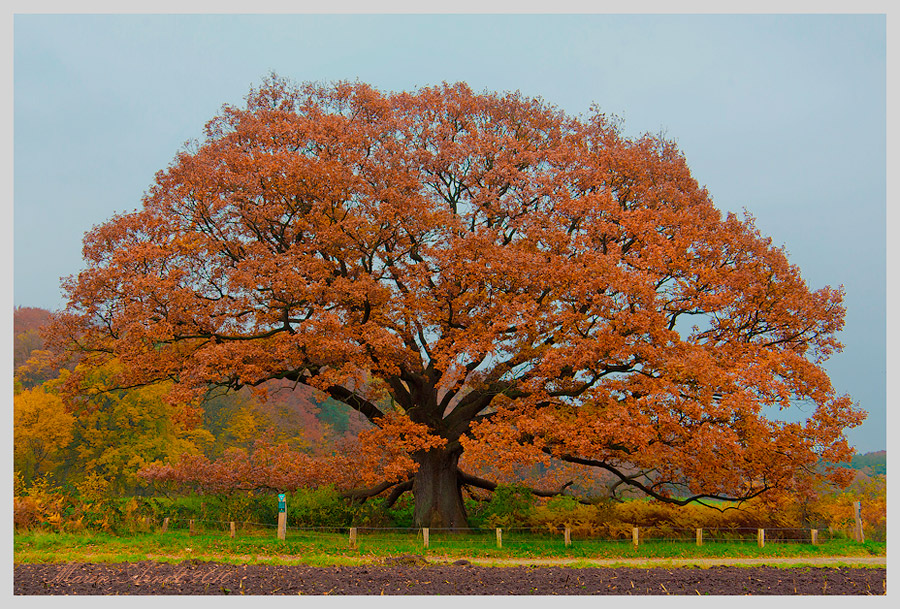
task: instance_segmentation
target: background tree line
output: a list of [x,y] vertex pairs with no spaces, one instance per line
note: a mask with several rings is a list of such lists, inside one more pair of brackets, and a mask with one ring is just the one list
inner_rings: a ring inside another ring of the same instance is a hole
[[150,464],[176,461],[183,455],[201,455],[216,459],[229,449],[251,450],[259,439],[312,453],[333,450],[337,440],[354,437],[368,425],[359,414],[323,394],[306,387],[293,388],[278,382],[268,384],[266,397],[248,389],[228,394],[210,395],[204,406],[202,419],[196,427],[180,420],[162,397],[165,387],[155,386],[131,389],[108,389],[114,370],[110,366],[92,373],[88,390],[74,408],[66,406],[56,390],[71,371],[50,366],[39,329],[50,319],[49,310],[18,306],[14,312],[14,470],[26,484],[44,476],[53,486],[76,485],[93,474],[110,482],[112,491],[122,494],[146,494],[149,487],[136,473]]

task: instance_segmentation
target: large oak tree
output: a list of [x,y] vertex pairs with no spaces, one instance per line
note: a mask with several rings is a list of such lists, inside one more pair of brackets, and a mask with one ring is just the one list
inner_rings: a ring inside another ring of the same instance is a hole
[[[852,453],[843,434],[864,417],[847,396],[836,395],[821,363],[841,347],[835,335],[843,325],[842,289],[809,289],[784,252],[758,233],[750,218],[722,217],[672,141],[657,137],[627,138],[616,123],[595,110],[573,118],[535,98],[474,92],[462,83],[388,95],[363,84],[297,85],[273,76],[249,94],[243,107],[227,106],[207,125],[204,140],[189,145],[156,179],[138,211],[114,217],[85,235],[86,270],[65,282],[69,306],[54,319],[54,343],[90,367],[116,357],[123,365],[122,386],[174,381],[172,399],[184,405],[187,420],[210,386],[241,388],[281,378],[316,387],[366,416],[374,425],[408,426],[422,442],[407,444],[417,471],[371,490],[413,490],[419,525],[465,527],[461,486],[492,483],[459,468],[461,455],[552,459],[594,467],[658,499],[678,503],[716,497],[740,499],[791,486],[821,461],[844,461]],[[766,407],[793,408],[808,405],[799,423],[768,419]]]

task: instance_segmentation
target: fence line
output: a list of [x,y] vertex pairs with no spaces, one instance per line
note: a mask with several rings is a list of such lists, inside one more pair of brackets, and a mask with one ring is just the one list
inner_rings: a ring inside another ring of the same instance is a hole
[[[178,525],[186,527],[191,535],[198,534],[201,528],[227,530],[233,539],[239,531],[276,529],[277,539],[285,539],[285,532],[297,534],[323,534],[346,535],[350,548],[359,548],[361,544],[378,540],[404,541],[413,539],[424,548],[473,545],[477,541],[496,548],[511,547],[538,542],[560,543],[567,548],[581,542],[600,542],[629,544],[635,547],[645,544],[674,543],[694,543],[698,546],[717,543],[756,543],[761,547],[773,543],[806,543],[814,545],[822,541],[835,538],[833,531],[808,528],[784,527],[753,528],[749,527],[622,527],[613,534],[577,534],[570,526],[550,528],[543,530],[527,527],[474,528],[341,526],[312,526],[306,525],[290,526],[283,520],[279,523],[202,519],[177,516],[163,518],[160,529],[163,534]],[[160,526],[144,516],[141,521],[149,529]]]

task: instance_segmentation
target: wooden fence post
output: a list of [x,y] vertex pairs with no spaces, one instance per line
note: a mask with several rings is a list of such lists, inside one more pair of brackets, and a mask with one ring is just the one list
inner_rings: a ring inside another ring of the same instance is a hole
[[564,545],[567,547],[571,545],[571,531],[570,527],[566,526],[565,528],[564,535]]
[[428,549],[430,540],[429,537],[429,528],[424,528],[422,529],[423,537],[423,544],[425,549]]
[[195,520],[190,518],[189,523],[189,536],[193,536],[196,535]]
[[760,548],[764,547],[765,543],[765,536],[764,529],[760,528],[759,530],[758,528],[758,545]]
[[816,529],[811,529],[811,541],[812,545],[816,545],[817,543],[818,530]]
[[232,539],[235,538],[236,530],[235,522],[231,520],[230,525],[230,536]]
[[632,539],[634,547],[637,548],[639,545],[639,528],[637,527],[633,527],[632,530]]
[[277,538],[283,541],[286,537],[286,512],[278,512],[277,533]]
[[166,533],[168,528],[169,522],[169,518],[165,517],[162,524],[161,533]]
[[860,501],[855,501],[853,505],[854,509],[855,525],[855,530],[854,534],[857,541],[860,542],[865,542],[865,539],[861,517],[861,505]]
[[350,527],[350,534],[349,543],[351,549],[357,549],[357,527]]
[[498,548],[502,548],[502,529],[500,528],[496,528],[496,544]]
[[698,546],[702,546],[703,544],[703,537],[702,528],[697,528],[696,531],[696,545]]

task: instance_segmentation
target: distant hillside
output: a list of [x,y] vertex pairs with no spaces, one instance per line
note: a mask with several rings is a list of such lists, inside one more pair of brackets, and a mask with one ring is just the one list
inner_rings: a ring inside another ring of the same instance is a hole
[[853,457],[850,464],[851,468],[858,470],[870,476],[878,474],[881,475],[886,475],[886,451],[882,450],[863,454],[859,454]]
[[14,341],[13,349],[14,365],[14,370],[23,365],[29,358],[34,350],[43,349],[43,340],[40,334],[40,329],[49,322],[51,314],[49,310],[31,307],[15,307],[13,314],[14,325],[13,329]]

